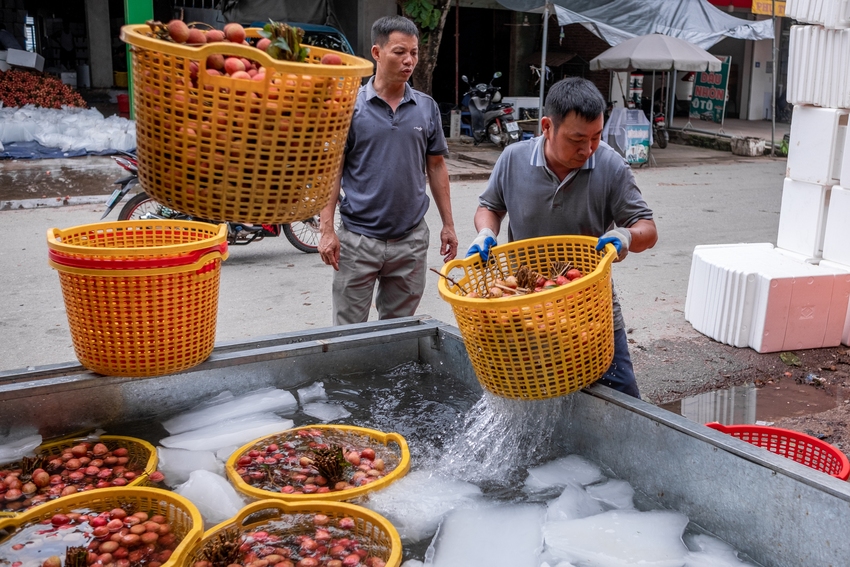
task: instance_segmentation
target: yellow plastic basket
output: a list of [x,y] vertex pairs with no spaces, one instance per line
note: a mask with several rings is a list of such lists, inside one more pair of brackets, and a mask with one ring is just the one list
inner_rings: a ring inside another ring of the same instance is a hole
[[[350,501],[373,491],[379,490],[401,478],[410,470],[410,453],[406,440],[398,433],[388,433],[361,427],[342,425],[310,425],[288,430],[252,441],[234,452],[227,461],[225,466],[228,477],[239,492],[256,499],[277,499],[292,502],[315,501]],[[253,449],[262,450],[271,443],[281,444],[296,438],[296,432],[306,429],[330,430],[368,439],[371,443],[387,446],[394,442],[398,448],[398,463],[395,468],[385,476],[371,483],[345,490],[307,494],[288,494],[260,489],[245,482],[237,472],[239,458]]]
[[[183,567],[185,554],[196,544],[203,534],[203,520],[196,507],[186,499],[174,493],[160,489],[119,487],[91,491],[65,497],[40,506],[13,518],[0,519],[0,534],[5,529],[12,535],[20,528],[49,519],[55,514],[86,510],[101,512],[128,505],[134,506],[135,511],[145,512],[151,515],[162,515],[166,517],[175,535],[181,541],[170,557],[161,567]],[[5,538],[0,538],[1,545]]]
[[[365,59],[310,46],[307,63],[277,61],[255,47],[219,41],[196,48],[151,37],[149,25],[123,26],[120,38],[131,46],[134,102],[140,182],[152,198],[176,210],[203,219],[257,223],[290,223],[314,216],[328,203],[333,182],[340,166],[361,78],[372,74],[373,64]],[[214,54],[238,56],[259,63],[266,69],[265,80],[259,81],[209,75],[206,71],[207,58]],[[338,53],[343,65],[321,65],[320,60],[325,53]],[[197,89],[191,84],[193,65],[197,65]],[[248,37],[258,37],[259,28],[246,29]]]
[[[157,453],[154,446],[144,440],[132,437],[109,435],[102,435],[95,442],[104,443],[110,451],[122,447],[128,450],[128,462],[127,467],[141,471],[136,478],[127,483],[127,487],[140,486],[146,484],[148,475],[156,471],[158,460]],[[61,456],[64,452],[85,439],[77,437],[72,437],[45,443],[38,447],[35,451],[37,455],[49,458]],[[25,512],[14,512],[4,508],[4,503],[0,501],[0,518],[20,515]],[[42,506],[53,502],[59,498],[40,504]]]
[[352,539],[357,539],[363,548],[384,561],[387,567],[398,567],[402,560],[402,546],[399,534],[392,524],[384,517],[368,509],[347,503],[336,502],[309,501],[294,503],[283,502],[276,500],[261,500],[244,507],[237,516],[215,526],[204,533],[202,539],[185,555],[185,565],[192,566],[204,560],[203,550],[222,532],[234,532],[239,535],[261,529],[277,535],[299,534],[297,525],[287,524],[286,517],[298,514],[322,514],[327,516],[331,522],[347,517],[354,519],[355,523]]
[[49,264],[58,271],[75,352],[82,365],[104,375],[143,377],[163,375],[187,369],[205,360],[213,350],[216,326],[221,262],[227,258],[226,225],[220,225],[213,236],[206,232],[212,225],[187,221],[125,221],[48,231]]
[[[517,241],[492,248],[489,261],[485,266],[478,254],[444,264],[441,273],[450,276],[467,292],[475,290],[480,294],[524,265],[542,274],[548,274],[552,261],[569,261],[584,274],[582,278],[550,290],[496,299],[466,298],[462,291],[442,277],[438,283],[440,295],[451,305],[473,367],[482,386],[492,393],[505,398],[529,400],[551,398],[564,395],[586,387],[601,377],[611,364],[614,354],[611,265],[616,255],[613,245],[607,245],[604,253],[594,250],[598,239],[584,236],[555,236]],[[459,277],[454,273],[459,269],[463,272]]]

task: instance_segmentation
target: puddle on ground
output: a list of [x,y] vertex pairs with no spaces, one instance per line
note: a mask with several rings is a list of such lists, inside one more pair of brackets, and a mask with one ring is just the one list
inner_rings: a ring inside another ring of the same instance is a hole
[[699,423],[718,422],[725,425],[764,423],[770,424],[786,417],[796,417],[820,413],[842,405],[850,398],[850,389],[842,388],[832,391],[806,384],[799,384],[787,381],[791,383],[769,384],[759,388],[752,383],[705,393],[661,405],[660,407]]

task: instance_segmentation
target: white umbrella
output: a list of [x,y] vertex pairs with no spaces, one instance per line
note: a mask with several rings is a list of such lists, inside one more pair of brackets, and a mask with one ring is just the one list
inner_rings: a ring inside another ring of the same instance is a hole
[[687,41],[675,37],[659,34],[651,34],[627,40],[609,49],[590,61],[590,70],[630,71],[635,69],[668,71],[673,69],[685,71],[719,71],[723,62],[703,49]]
[[[607,69],[613,71],[652,70],[652,77],[650,103],[650,136],[652,135],[655,86],[655,71],[720,71],[722,64],[720,60],[700,47],[680,38],[654,33],[629,39],[607,50],[590,61],[590,70]],[[650,161],[651,159],[651,137],[650,139]]]

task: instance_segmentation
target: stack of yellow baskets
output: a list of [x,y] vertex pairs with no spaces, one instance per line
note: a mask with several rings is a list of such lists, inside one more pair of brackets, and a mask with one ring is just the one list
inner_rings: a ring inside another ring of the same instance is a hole
[[[612,244],[602,252],[596,251],[597,239],[583,236],[554,236],[517,241],[491,248],[489,262],[483,263],[478,254],[444,264],[441,273],[452,278],[458,286],[441,277],[438,285],[441,296],[451,305],[467,351],[479,381],[486,390],[505,398],[531,400],[558,397],[588,386],[601,377],[611,364],[614,353],[611,266],[616,253]],[[550,290],[496,299],[466,297],[467,293],[474,291],[481,296],[499,279],[512,275],[522,264],[541,274],[548,274],[552,262],[568,262],[584,274],[582,278]]]
[[140,377],[162,375],[190,368],[206,359],[214,348],[221,262],[227,258],[227,226],[187,221],[152,220],[93,224],[48,231],[49,264],[58,272],[76,356],[86,368],[105,375]]

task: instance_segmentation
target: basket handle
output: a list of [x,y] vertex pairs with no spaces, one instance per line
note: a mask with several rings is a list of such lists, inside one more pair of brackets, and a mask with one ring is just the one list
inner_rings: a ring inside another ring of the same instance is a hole
[[201,249],[190,252],[184,256],[133,260],[95,260],[65,256],[60,254],[52,249],[48,250],[49,259],[55,263],[63,266],[87,269],[108,270],[133,270],[153,268],[164,268],[190,265],[195,263],[208,254],[218,252],[223,256],[227,253],[228,245],[226,241],[212,246],[205,249]]
[[241,527],[245,527],[245,520],[250,516],[258,512],[269,510],[276,510],[282,513],[288,513],[290,506],[284,502],[273,500],[260,500],[243,507],[234,519],[233,523]]

